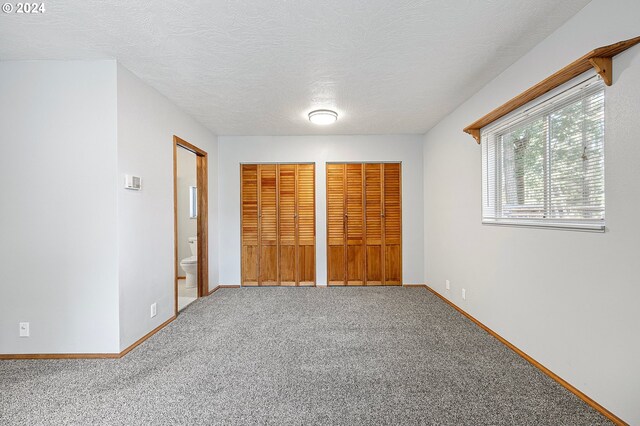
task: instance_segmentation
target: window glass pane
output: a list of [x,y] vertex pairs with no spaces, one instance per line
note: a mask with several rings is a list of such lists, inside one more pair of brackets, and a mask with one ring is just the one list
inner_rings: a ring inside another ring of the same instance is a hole
[[550,114],[550,151],[551,155],[550,192],[550,218],[576,218],[593,219],[604,218],[604,178],[603,123],[604,105],[602,101],[603,93],[598,93],[574,102]]
[[190,186],[189,189],[190,200],[189,205],[189,216],[192,220],[193,219],[197,218],[197,187],[195,186]]
[[546,120],[541,118],[529,123],[519,126],[500,137],[502,144],[502,215],[508,217],[529,217],[542,218],[544,213],[545,187],[544,183],[546,150]]

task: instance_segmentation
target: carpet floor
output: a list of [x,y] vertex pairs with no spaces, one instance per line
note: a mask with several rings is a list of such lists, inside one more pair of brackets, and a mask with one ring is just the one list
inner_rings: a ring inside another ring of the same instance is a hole
[[117,425],[306,424],[535,425],[609,425],[606,419],[424,288],[370,288],[265,288],[221,289],[208,298],[200,299],[186,308],[176,320],[120,360],[38,360],[0,361],[0,425]]

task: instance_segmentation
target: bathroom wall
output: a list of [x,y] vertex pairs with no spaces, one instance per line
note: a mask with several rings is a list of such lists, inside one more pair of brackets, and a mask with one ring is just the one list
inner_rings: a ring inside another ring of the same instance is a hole
[[[640,424],[640,340],[638,336],[640,288],[640,228],[637,215],[640,205],[638,122],[640,115],[640,46],[636,46],[614,58],[614,84],[606,89],[605,112],[606,142],[606,233],[597,233],[505,227],[481,225],[481,149],[470,136],[462,132],[463,127],[594,48],[640,35],[640,2],[633,0],[606,1],[594,0],[570,20],[428,132],[424,140],[425,241],[426,279],[429,285],[544,365],[630,424]],[[444,289],[447,278],[451,281],[451,291]],[[466,300],[461,299],[461,288],[466,288]]]
[[[0,145],[0,301],[0,354],[57,353],[111,353],[119,351],[118,334],[117,218],[116,85],[116,61],[18,61],[0,63],[0,127],[2,134]],[[18,338],[18,322],[30,322],[30,338]]]
[[196,185],[197,180],[196,165],[196,154],[178,146],[177,153],[177,213],[178,235],[178,253],[176,269],[178,276],[185,276],[185,272],[182,269],[179,264],[182,259],[191,256],[191,250],[188,242],[188,238],[197,236],[197,218],[190,218],[190,197],[189,188]]
[[350,135],[344,136],[219,136],[219,186],[220,202],[219,217],[224,226],[220,228],[220,241],[224,241],[224,250],[220,250],[220,283],[225,284],[240,284],[240,163],[263,162],[316,162],[316,276],[318,285],[326,285],[326,190],[325,163],[341,161],[402,161],[403,233],[403,278],[406,283],[422,283],[424,279],[423,234],[422,135]]
[[[173,181],[173,136],[176,135],[208,153],[209,167],[209,289],[218,286],[218,249],[216,236],[218,232],[217,207],[217,140],[216,136],[118,63],[117,73],[118,115],[118,176],[123,179],[124,174],[134,174],[143,177],[143,187],[141,191],[126,190],[120,185],[118,189],[119,277],[120,313],[120,348],[124,349],[174,315],[174,279],[175,275],[174,250]],[[157,317],[150,318],[150,305],[157,302]]]

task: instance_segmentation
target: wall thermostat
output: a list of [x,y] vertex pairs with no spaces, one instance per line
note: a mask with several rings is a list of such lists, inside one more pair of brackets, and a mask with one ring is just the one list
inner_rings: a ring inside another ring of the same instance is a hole
[[141,190],[141,184],[142,180],[141,177],[129,175],[125,175],[125,189],[136,190]]

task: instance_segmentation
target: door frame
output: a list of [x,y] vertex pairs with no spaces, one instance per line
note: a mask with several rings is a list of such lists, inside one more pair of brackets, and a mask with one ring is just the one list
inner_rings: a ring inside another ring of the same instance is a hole
[[[403,189],[403,161],[325,161],[325,214],[326,226],[325,230],[326,252],[326,265],[327,287],[338,287],[343,286],[348,287],[346,276],[346,272],[347,264],[345,259],[345,282],[343,285],[329,284],[329,228],[328,217],[329,213],[328,198],[328,181],[327,166],[331,164],[345,165],[350,164],[356,164],[360,165],[371,164],[400,164],[400,169],[399,182],[401,218],[400,235],[400,256],[401,260],[400,271],[400,286],[404,285],[403,282],[403,266],[404,262],[403,251],[403,219],[404,210],[402,193]],[[363,210],[366,211],[365,179],[363,174],[363,200],[364,198]],[[366,247],[365,254],[364,277],[362,286],[367,287],[366,276]],[[346,234],[345,237],[345,256],[347,255],[346,250]],[[388,286],[385,284],[376,284],[376,286]],[[363,223],[366,230],[366,217]],[[365,247],[366,245],[366,232],[365,234]],[[382,281],[386,281],[384,275]],[[363,216],[367,216],[363,212]]]
[[209,281],[208,230],[208,156],[207,152],[175,135],[173,137],[173,188],[174,210],[174,311],[177,316],[178,312],[178,252],[177,183],[177,151],[179,147],[186,149],[196,155],[196,171],[197,205],[198,210],[197,215],[197,261],[198,265],[197,272],[197,298],[203,297],[209,294]]

